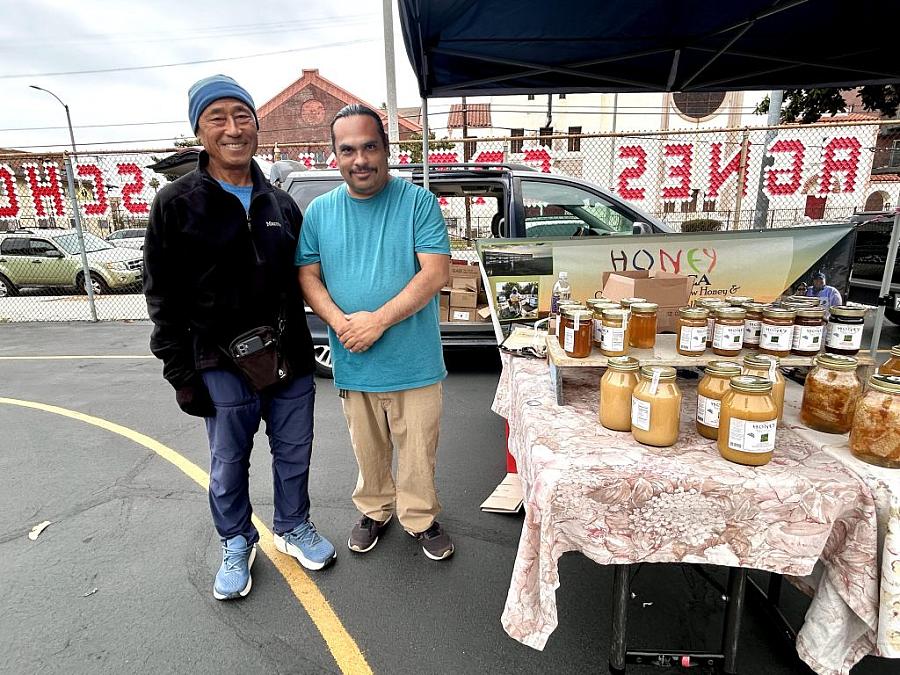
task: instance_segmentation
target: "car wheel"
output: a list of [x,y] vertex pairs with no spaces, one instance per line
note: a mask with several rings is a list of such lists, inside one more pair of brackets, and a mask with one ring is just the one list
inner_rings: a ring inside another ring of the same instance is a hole
[[4,276],[0,274],[0,297],[10,297],[14,296],[18,294],[18,289]]
[[329,344],[314,345],[315,370],[316,374],[325,378],[333,379],[332,356]]
[[[108,284],[96,273],[91,273],[91,279],[94,295],[104,295],[109,293],[110,291]],[[79,274],[76,284],[82,293],[86,294],[83,274]]]

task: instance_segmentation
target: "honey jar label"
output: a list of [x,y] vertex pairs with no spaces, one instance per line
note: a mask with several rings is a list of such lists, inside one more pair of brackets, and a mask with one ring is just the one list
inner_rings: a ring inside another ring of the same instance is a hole
[[861,345],[863,329],[863,324],[842,324],[832,323],[826,339],[826,343],[828,347],[843,349],[859,349]]
[[596,343],[602,344],[602,337],[604,329],[602,323],[602,321],[598,319],[593,319],[593,341]]
[[679,344],[679,348],[684,351],[696,352],[704,350],[708,337],[708,329],[705,327],[697,327],[683,326],[681,329]]
[[768,324],[763,324],[760,337],[760,346],[764,349],[769,349],[785,351],[789,349],[793,338],[794,326],[790,325],[785,326]]
[[744,328],[743,325],[733,326],[721,324],[716,324],[713,343],[714,348],[726,350],[739,350],[742,345]]
[[574,352],[574,346],[575,336],[576,330],[569,327],[565,327],[564,332],[564,350],[567,352]]
[[650,431],[650,416],[651,408],[649,403],[632,396],[631,422],[632,426],[643,431]]
[[702,395],[698,395],[697,410],[697,415],[696,420],[703,425],[714,428],[718,428],[719,424],[721,404],[720,400],[709,398]]
[[601,348],[609,351],[618,352],[624,350],[624,338],[625,328],[606,327],[602,336]]
[[744,342],[750,344],[759,344],[762,322],[758,320],[745,320],[744,327]]
[[795,327],[792,345],[792,349],[803,351],[809,351],[818,350],[821,346],[824,326],[805,326],[799,325]]
[[767,453],[774,451],[777,420],[765,421],[750,421],[732,417],[729,424],[728,447],[733,450],[751,453]]

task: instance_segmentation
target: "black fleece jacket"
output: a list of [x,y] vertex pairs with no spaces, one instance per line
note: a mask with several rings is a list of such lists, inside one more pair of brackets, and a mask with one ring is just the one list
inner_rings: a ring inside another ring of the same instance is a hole
[[151,352],[163,361],[163,375],[175,389],[197,383],[200,370],[219,367],[233,368],[222,352],[237,335],[261,325],[275,326],[282,297],[286,301],[287,319],[282,346],[295,376],[310,373],[314,369],[313,351],[294,259],[302,221],[300,210],[287,193],[270,185],[255,162],[250,162],[253,185],[249,215],[237,197],[225,191],[208,173],[209,155],[202,151],[195,170],[162,188],[153,202],[144,247],[144,290],[150,319],[154,324],[150,341]]

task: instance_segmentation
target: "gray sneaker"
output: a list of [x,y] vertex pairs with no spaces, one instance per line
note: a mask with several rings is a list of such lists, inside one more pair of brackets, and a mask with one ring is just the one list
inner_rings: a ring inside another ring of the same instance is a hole
[[433,560],[442,560],[450,557],[454,552],[455,548],[450,537],[438,522],[434,521],[428,529],[419,533],[407,532],[419,541],[426,556]]
[[377,521],[367,516],[363,515],[359,521],[353,527],[348,542],[348,548],[352,551],[359,553],[365,553],[373,549],[377,543],[382,532],[391,520],[392,514],[383,521]]

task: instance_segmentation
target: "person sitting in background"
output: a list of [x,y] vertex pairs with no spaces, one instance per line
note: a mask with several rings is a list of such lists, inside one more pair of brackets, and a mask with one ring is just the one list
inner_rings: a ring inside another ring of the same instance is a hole
[[806,290],[806,295],[819,298],[820,304],[828,310],[835,306],[843,304],[843,300],[839,291],[834,287],[826,284],[826,275],[822,272],[816,272],[812,278],[813,285]]
[[808,286],[805,282],[801,282],[796,285],[794,292],[794,295],[803,296],[807,295]]

